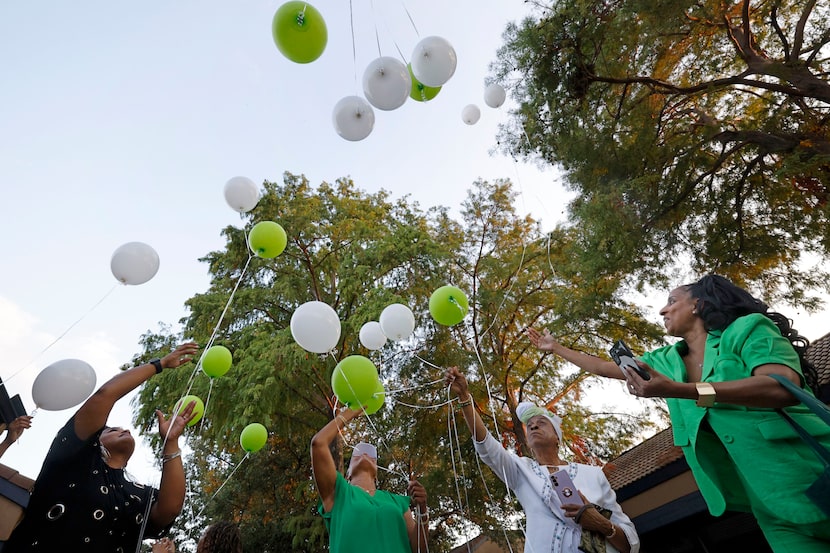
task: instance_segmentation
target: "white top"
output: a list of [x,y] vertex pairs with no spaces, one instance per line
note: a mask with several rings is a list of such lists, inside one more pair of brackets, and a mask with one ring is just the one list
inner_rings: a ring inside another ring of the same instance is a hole
[[[508,451],[489,433],[481,443],[474,440],[475,448],[481,458],[514,493],[522,505],[526,518],[526,533],[525,553],[579,553],[582,528],[563,514],[560,501],[551,484],[548,471],[531,458],[520,457]],[[616,495],[600,467],[574,463],[570,463],[566,469],[577,488],[593,503],[612,511],[610,520],[626,533],[632,553],[638,553],[640,543],[634,525],[616,501]],[[617,549],[606,540],[607,552],[618,553]]]

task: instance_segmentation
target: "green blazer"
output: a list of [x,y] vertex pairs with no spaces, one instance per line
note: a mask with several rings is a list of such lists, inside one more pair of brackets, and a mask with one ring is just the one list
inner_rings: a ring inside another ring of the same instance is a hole
[[[806,497],[804,492],[820,475],[824,467],[813,452],[774,409],[746,407],[716,402],[712,408],[697,407],[695,400],[668,398],[667,402],[671,418],[675,445],[680,446],[711,513],[717,517],[727,510],[750,511],[765,510],[778,518],[797,523],[810,523],[826,520],[827,516]],[[722,332],[711,332],[707,338],[701,381],[715,383],[750,377],[754,368],[767,363],[784,364],[803,376],[798,355],[771,320],[762,314],[751,314],[738,319]],[[680,342],[645,354],[640,358],[657,371],[675,381],[686,382],[687,376],[682,356],[689,351],[686,342]],[[786,409],[798,422],[830,449],[830,427],[801,404]]]

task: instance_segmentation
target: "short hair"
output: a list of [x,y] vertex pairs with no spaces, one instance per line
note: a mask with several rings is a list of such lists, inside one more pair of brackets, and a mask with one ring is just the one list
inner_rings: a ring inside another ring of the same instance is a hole
[[222,521],[212,524],[207,528],[199,541],[196,549],[197,553],[242,553],[243,549],[241,532],[236,524],[226,521]]

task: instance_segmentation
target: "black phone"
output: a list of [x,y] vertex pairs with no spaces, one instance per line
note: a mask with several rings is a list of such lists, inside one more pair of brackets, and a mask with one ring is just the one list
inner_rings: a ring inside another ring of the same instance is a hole
[[577,489],[566,470],[560,470],[555,473],[551,474],[551,483],[560,500],[561,504],[570,504],[583,505],[584,502],[579,494]]
[[651,377],[649,373],[638,365],[635,360],[634,355],[628,347],[622,340],[617,340],[610,349],[609,353],[614,361],[621,369],[624,373],[629,369],[634,371],[644,380],[650,380]]

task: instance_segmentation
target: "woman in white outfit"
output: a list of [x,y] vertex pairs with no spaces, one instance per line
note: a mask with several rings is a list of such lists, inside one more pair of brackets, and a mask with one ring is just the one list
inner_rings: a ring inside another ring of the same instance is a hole
[[[577,553],[582,550],[591,553],[639,553],[639,539],[633,524],[616,501],[616,495],[600,467],[563,461],[559,456],[559,447],[561,440],[561,419],[549,411],[527,403],[519,404],[516,415],[525,423],[527,439],[535,459],[521,457],[507,450],[489,433],[473,405],[466,379],[457,368],[453,367],[446,371],[446,382],[457,395],[464,418],[473,436],[475,448],[481,458],[519,499],[526,516],[525,553]],[[562,504],[552,485],[551,476],[559,470],[566,470],[586,504],[581,506],[578,502]]]

